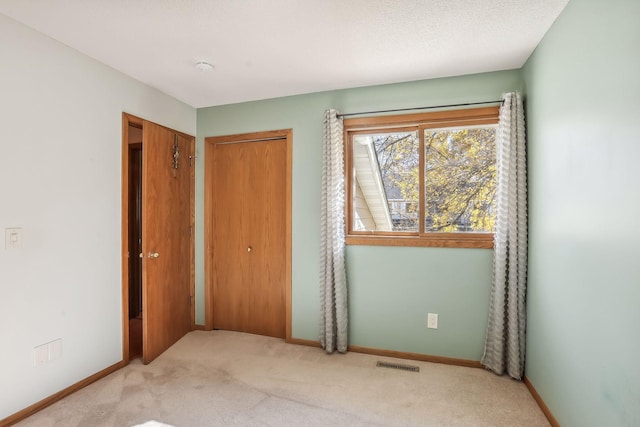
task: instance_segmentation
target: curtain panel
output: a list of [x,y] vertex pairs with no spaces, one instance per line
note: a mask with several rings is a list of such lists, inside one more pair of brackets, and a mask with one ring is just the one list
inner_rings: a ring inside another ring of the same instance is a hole
[[321,201],[321,217],[320,296],[321,300],[320,315],[320,342],[322,347],[326,352],[331,353],[336,350],[343,353],[347,351],[348,339],[348,324],[347,285],[345,267],[345,227],[344,210],[345,206],[344,169],[344,148],[342,119],[337,116],[337,110],[325,110],[324,119],[323,156]]
[[500,375],[506,373],[514,379],[521,379],[524,373],[525,349],[526,307],[525,303],[527,272],[527,173],[524,113],[522,100],[519,92],[505,93],[500,113],[496,144],[497,158],[497,216],[494,239],[493,281],[491,291],[488,323],[484,353],[481,362],[486,368]]

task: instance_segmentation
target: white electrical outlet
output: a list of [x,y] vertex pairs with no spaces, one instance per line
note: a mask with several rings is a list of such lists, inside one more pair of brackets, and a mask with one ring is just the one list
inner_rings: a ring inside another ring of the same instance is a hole
[[427,327],[433,329],[437,329],[438,327],[438,314],[434,313],[428,313],[427,322]]
[[60,358],[62,354],[62,348],[61,339],[57,339],[48,343],[43,344],[34,348],[34,366],[38,367],[43,364],[56,360]]
[[47,344],[44,344],[34,348],[34,366],[37,367],[49,361],[49,349]]
[[52,361],[59,359],[61,356],[61,339],[58,339],[49,343],[48,342],[49,356],[49,360]]

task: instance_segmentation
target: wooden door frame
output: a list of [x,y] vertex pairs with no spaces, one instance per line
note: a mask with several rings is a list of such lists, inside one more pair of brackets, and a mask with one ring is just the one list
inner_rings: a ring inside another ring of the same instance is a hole
[[210,191],[213,186],[214,148],[217,143],[225,142],[229,143],[250,142],[279,139],[284,140],[286,145],[285,201],[285,341],[290,342],[292,338],[291,331],[292,312],[291,308],[292,264],[292,142],[292,129],[277,130],[208,137],[205,138],[205,148],[204,209],[204,256],[205,278],[205,330],[213,330],[213,322],[214,299],[213,290],[213,272],[211,259],[213,252],[213,228],[211,223],[213,215],[213,197]]
[[[130,355],[129,342],[129,243],[129,127],[131,125],[142,128],[144,123],[145,119],[123,112],[122,117],[122,160],[121,173],[122,197],[121,201],[122,237],[121,257],[122,277],[122,317],[123,361],[128,364]],[[189,155],[194,164],[190,169],[190,222],[192,231],[190,235],[190,293],[192,297],[191,312],[191,330],[195,329],[195,304],[193,299],[195,295],[195,170],[195,137],[172,129],[170,131],[175,132],[191,141]]]

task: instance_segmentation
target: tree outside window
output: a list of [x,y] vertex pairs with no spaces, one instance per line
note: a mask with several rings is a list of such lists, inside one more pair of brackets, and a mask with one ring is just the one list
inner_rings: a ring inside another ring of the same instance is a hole
[[[482,109],[483,117],[460,118],[465,112],[455,112],[449,123],[439,115],[437,123],[393,123],[393,118],[385,118],[387,126],[373,129],[355,128],[345,125],[348,144],[347,154],[350,174],[349,184],[349,225],[348,236],[357,237],[357,241],[346,241],[351,244],[402,244],[430,246],[429,241],[435,241],[437,246],[491,247],[496,215],[496,161],[495,146],[498,108]],[[395,236],[404,240],[389,243]],[[423,242],[418,244],[408,238],[413,237]],[[384,239],[368,239],[368,243],[366,237],[384,237]],[[423,114],[415,119],[423,119],[429,114]]]

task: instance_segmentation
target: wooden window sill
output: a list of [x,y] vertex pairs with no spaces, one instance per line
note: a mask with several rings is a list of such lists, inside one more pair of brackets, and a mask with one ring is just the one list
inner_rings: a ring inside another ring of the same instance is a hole
[[487,233],[478,234],[472,233],[462,233],[458,234],[448,233],[441,233],[431,236],[393,236],[371,235],[350,235],[346,237],[346,245],[392,246],[425,247],[462,248],[493,249],[493,233]]

